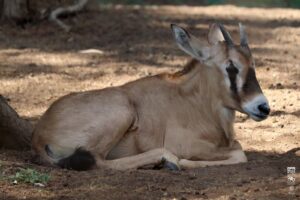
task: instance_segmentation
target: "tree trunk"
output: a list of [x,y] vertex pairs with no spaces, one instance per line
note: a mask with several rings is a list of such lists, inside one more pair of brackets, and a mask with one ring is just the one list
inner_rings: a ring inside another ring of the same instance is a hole
[[20,20],[25,19],[28,15],[29,11],[28,4],[28,0],[0,0],[0,8],[1,16],[4,18],[9,19]]
[[31,137],[33,129],[33,125],[29,122],[19,117],[17,113],[13,108],[9,106],[4,97],[0,95],[0,148],[3,148],[19,150],[29,149],[31,145]]

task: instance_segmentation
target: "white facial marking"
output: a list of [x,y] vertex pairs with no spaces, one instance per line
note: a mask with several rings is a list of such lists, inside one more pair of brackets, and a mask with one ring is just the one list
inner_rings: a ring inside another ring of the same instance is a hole
[[232,59],[234,65],[239,71],[239,72],[236,77],[236,82],[237,90],[240,92],[242,89],[242,87],[244,83],[243,78],[242,80],[240,73],[241,75],[240,71],[241,72],[243,68],[243,64],[240,62],[238,61],[240,60]]
[[237,90],[240,92],[242,88],[243,84],[243,81],[240,75],[240,74],[241,73],[237,74],[236,80]]
[[260,110],[258,108],[259,105],[266,104],[268,107],[269,105],[268,100],[266,98],[263,94],[259,94],[250,100],[242,104],[242,109],[253,119],[257,121],[264,119],[264,117],[258,117],[262,115],[261,114]]
[[230,88],[230,82],[227,71],[226,70],[227,66],[228,68],[228,63],[223,63],[221,66],[221,68],[222,72],[225,77],[224,82],[225,80],[225,86],[226,84],[227,88]]

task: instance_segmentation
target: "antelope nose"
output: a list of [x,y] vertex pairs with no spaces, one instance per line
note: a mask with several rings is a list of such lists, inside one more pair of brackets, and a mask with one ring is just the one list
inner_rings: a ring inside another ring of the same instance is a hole
[[262,114],[267,115],[270,113],[270,108],[268,104],[266,103],[262,103],[264,104],[260,104],[258,107],[258,109]]

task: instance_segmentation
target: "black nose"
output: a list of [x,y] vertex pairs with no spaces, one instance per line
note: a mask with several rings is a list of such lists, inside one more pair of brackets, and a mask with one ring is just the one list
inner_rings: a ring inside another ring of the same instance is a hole
[[258,110],[263,114],[268,115],[270,113],[270,109],[267,103],[262,103],[264,104],[260,104],[258,107]]

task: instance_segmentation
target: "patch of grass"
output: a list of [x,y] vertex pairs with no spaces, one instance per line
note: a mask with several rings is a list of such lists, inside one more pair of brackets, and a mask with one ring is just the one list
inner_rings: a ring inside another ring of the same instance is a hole
[[19,182],[35,184],[33,183],[41,183],[45,184],[50,180],[50,176],[49,174],[41,173],[34,169],[29,168],[25,169],[21,169],[14,175],[9,178],[14,182],[20,183]]

